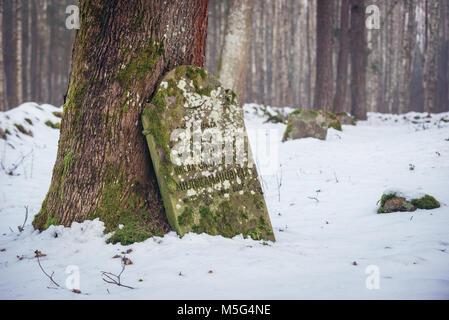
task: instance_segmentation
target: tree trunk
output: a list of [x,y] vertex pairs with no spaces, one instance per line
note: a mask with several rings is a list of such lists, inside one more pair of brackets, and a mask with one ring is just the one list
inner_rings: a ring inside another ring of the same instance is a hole
[[17,3],[13,1],[4,1],[3,8],[4,13],[3,18],[3,30],[4,32],[3,37],[4,45],[3,56],[5,63],[4,65],[5,71],[6,88],[7,98],[11,108],[16,107],[19,103],[17,81],[17,42],[16,43],[17,35],[17,31],[15,27],[16,23],[16,7]]
[[[64,107],[58,151],[50,188],[41,210],[33,222],[35,228],[42,230],[54,223],[68,226],[74,221],[78,222],[99,217],[105,224],[107,232],[116,231],[112,241],[126,243],[143,240],[154,235],[161,235],[169,230],[155,175],[142,131],[140,116],[145,105],[150,101],[158,83],[165,73],[176,66],[188,64],[203,66],[206,40],[208,0],[172,0],[115,1],[88,0],[80,2],[81,29],[76,32],[72,60],[70,85]],[[124,225],[123,229],[118,228],[120,224]]]
[[438,48],[440,20],[440,13],[439,0],[435,0],[427,2],[427,9],[426,16],[427,20],[426,25],[426,42],[424,72],[424,94],[425,112],[436,112],[437,83],[438,67]]
[[224,87],[233,89],[237,94],[240,105],[243,105],[245,97],[246,80],[248,69],[249,56],[251,40],[252,21],[254,0],[231,0],[229,6],[226,29],[223,46],[220,56],[217,72],[217,76]]
[[336,91],[334,99],[333,107],[333,111],[336,113],[344,111],[347,86],[349,54],[349,24],[350,4],[350,0],[342,0],[341,8],[340,27],[340,45],[338,58],[336,87]]
[[4,6],[3,1],[0,1],[0,111],[4,111],[8,110],[8,106],[6,86],[6,80],[4,60],[4,41],[3,36],[4,32],[3,19]]
[[334,33],[333,21],[335,2],[326,0],[318,0],[317,5],[317,39],[316,78],[314,102],[314,109],[331,110],[332,108],[333,86],[334,81],[333,76],[333,65],[332,61],[333,53],[333,43]]
[[364,120],[367,118],[366,95],[366,53],[365,30],[365,0],[351,0],[351,69],[352,73],[351,84],[351,113],[359,120]]

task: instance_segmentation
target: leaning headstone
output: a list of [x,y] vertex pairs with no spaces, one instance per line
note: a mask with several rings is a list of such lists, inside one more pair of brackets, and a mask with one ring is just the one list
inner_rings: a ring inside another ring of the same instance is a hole
[[355,126],[356,124],[356,123],[355,119],[348,114],[349,113],[344,112],[340,112],[335,114],[337,118],[343,126],[344,125],[351,125]]
[[238,105],[234,91],[223,88],[217,80],[202,69],[191,66],[180,66],[169,72],[162,80],[150,104],[145,107],[142,116],[142,122],[169,223],[178,234],[182,235],[191,232],[230,237],[241,234],[245,237],[249,236],[256,240],[275,240],[257,171],[251,155],[245,128],[242,109]]
[[283,141],[307,138],[309,137],[324,140],[326,140],[328,128],[332,128],[341,131],[341,123],[333,113],[326,111],[319,110],[321,111],[297,109],[289,115],[286,130],[284,134]]

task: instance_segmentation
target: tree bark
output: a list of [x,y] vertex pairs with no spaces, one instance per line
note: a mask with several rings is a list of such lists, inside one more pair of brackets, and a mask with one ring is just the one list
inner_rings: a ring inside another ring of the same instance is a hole
[[237,94],[240,105],[243,105],[245,97],[246,81],[248,69],[249,56],[251,40],[252,21],[254,0],[230,0],[223,46],[220,56],[217,72],[217,76],[224,87],[233,89]]
[[364,120],[367,118],[366,95],[366,54],[365,27],[365,0],[351,0],[351,66],[352,70],[351,87],[351,113],[359,120]]
[[333,86],[334,81],[333,76],[333,65],[332,61],[333,53],[333,40],[334,34],[333,21],[335,2],[326,0],[318,0],[317,5],[317,44],[316,73],[316,79],[314,101],[314,109],[332,110]]
[[333,111],[337,113],[344,111],[345,105],[345,101],[347,88],[347,84],[349,61],[349,40],[350,36],[349,31],[350,4],[350,0],[342,0],[341,8],[340,27],[340,45],[338,59],[337,70],[336,91],[334,99],[333,107]]
[[3,38],[4,44],[4,48],[3,52],[5,64],[5,70],[6,90],[9,103],[11,107],[15,107],[19,104],[18,93],[19,88],[17,87],[18,77],[18,67],[17,36],[17,31],[15,27],[17,19],[16,10],[17,3],[13,1],[4,1],[3,8],[4,13],[3,18],[3,27],[4,33]]
[[436,100],[437,96],[438,64],[438,49],[440,21],[440,1],[438,0],[427,2],[427,9],[426,16],[427,20],[426,25],[426,42],[424,70],[424,95],[425,111],[433,113],[437,111]]
[[0,111],[4,111],[8,110],[8,106],[6,86],[6,78],[4,60],[4,41],[3,36],[4,32],[3,19],[4,6],[3,1],[0,1]]
[[[72,60],[70,85],[64,107],[57,157],[49,191],[40,211],[32,224],[41,231],[53,223],[69,226],[74,221],[79,222],[89,219],[98,218],[105,223],[106,232],[116,231],[113,240],[127,243],[142,240],[154,235],[161,235],[169,230],[151,161],[142,131],[140,116],[145,105],[150,101],[158,83],[165,73],[176,66],[190,64],[203,67],[205,52],[208,0],[171,0],[116,1],[86,0],[80,2],[81,29],[76,32]],[[120,224],[124,225],[123,229],[118,228]]]

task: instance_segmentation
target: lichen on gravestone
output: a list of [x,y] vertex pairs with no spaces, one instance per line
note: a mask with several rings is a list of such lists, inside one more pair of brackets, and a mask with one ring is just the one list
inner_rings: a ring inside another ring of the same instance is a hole
[[146,105],[142,114],[142,122],[164,204],[167,217],[171,227],[181,235],[192,232],[229,237],[241,234],[245,237],[249,236],[256,240],[275,240],[271,224],[258,175],[251,153],[245,128],[242,109],[238,105],[235,93],[231,90],[223,88],[217,80],[203,69],[191,66],[180,66],[171,71],[163,78],[150,103]]

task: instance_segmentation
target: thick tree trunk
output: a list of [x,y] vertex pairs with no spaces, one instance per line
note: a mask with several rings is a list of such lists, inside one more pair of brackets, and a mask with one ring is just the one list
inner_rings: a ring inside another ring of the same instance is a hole
[[350,36],[349,31],[350,4],[350,0],[342,0],[341,8],[340,27],[340,46],[339,50],[337,70],[336,91],[334,99],[333,108],[333,112],[340,112],[344,111],[345,107],[345,101],[347,88],[347,84],[349,61],[349,40]]
[[326,0],[318,0],[317,5],[317,42],[316,77],[314,101],[314,109],[330,110],[332,109],[333,91],[333,85],[334,81],[333,76],[333,65],[332,61],[333,53],[333,48],[334,28],[333,21],[335,2]]
[[[116,1],[86,0],[80,2],[81,28],[76,34],[72,58],[71,81],[64,109],[58,151],[50,188],[41,210],[33,223],[36,229],[44,230],[51,222],[68,226],[73,222],[99,217],[105,224],[107,232],[116,230],[113,240],[126,243],[142,240],[153,235],[163,234],[169,230],[152,165],[145,141],[140,120],[141,111],[151,98],[159,81],[166,72],[179,65],[192,64],[200,67],[204,63],[208,0],[171,0]],[[124,225],[123,229],[117,229],[120,224]]]
[[367,118],[366,95],[366,54],[365,27],[365,0],[351,0],[351,67],[352,71],[351,86],[351,113],[360,120],[364,120]]
[[217,76],[224,87],[233,89],[237,94],[240,105],[243,105],[245,97],[246,79],[248,70],[249,56],[251,40],[252,21],[254,0],[230,0],[223,46],[220,56],[217,72]]

